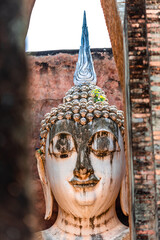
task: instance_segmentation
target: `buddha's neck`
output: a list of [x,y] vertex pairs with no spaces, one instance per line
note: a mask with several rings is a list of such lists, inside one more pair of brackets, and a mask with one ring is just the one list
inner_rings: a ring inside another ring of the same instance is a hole
[[56,224],[59,229],[64,232],[70,234],[82,236],[86,236],[100,234],[112,229],[113,228],[119,223],[119,221],[116,215],[115,208],[114,204],[110,209],[100,215],[96,217],[90,218],[77,218],[72,215],[67,213],[63,210],[59,208],[58,216],[57,219]]

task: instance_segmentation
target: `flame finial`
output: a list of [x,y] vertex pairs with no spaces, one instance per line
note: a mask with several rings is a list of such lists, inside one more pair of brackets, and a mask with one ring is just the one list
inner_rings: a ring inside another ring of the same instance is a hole
[[97,80],[96,75],[93,64],[92,56],[91,55],[89,43],[88,30],[86,18],[86,13],[84,10],[83,22],[82,31],[81,42],[81,46],[80,46],[78,59],[75,72],[74,75],[74,84],[77,85],[81,85],[87,83],[89,83],[96,84]]

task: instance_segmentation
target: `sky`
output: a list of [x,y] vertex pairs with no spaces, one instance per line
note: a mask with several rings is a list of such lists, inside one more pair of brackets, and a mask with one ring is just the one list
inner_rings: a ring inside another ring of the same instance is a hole
[[72,49],[79,49],[81,40],[82,25],[83,19],[83,13],[86,9],[87,22],[89,33],[89,40],[91,48],[110,48],[111,46],[105,21],[103,13],[100,2],[100,0],[36,0],[36,2],[32,14],[29,28],[26,40],[26,51],[44,51],[49,50]]

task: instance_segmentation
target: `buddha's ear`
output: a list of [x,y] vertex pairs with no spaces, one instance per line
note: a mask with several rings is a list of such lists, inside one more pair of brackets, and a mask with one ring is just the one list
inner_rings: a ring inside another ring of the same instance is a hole
[[129,205],[128,196],[128,180],[126,172],[122,180],[120,192],[120,202],[122,211],[125,216],[128,216],[129,214],[129,208],[128,203]]
[[50,219],[52,215],[53,205],[53,196],[51,191],[50,184],[47,178],[44,165],[42,158],[39,152],[37,150],[35,154],[37,161],[37,165],[38,171],[42,186],[44,194],[45,201],[46,207],[45,220],[49,220]]

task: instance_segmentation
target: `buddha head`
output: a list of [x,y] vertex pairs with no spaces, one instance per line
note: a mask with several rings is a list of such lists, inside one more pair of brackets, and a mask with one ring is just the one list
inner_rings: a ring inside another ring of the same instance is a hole
[[110,106],[103,90],[96,86],[96,75],[94,69],[88,41],[88,33],[86,25],[86,18],[84,14],[82,37],[78,60],[74,77],[74,86],[68,91],[63,99],[63,103],[56,108],[52,108],[50,113],[47,113],[41,123],[41,128],[40,132],[41,138],[41,146],[40,150],[36,152],[38,170],[43,187],[46,204],[46,212],[45,219],[49,219],[52,216],[53,194],[59,207],[67,213],[80,218],[91,218],[95,216],[99,216],[110,209],[115,203],[120,191],[121,205],[122,209],[125,214],[127,213],[127,207],[125,195],[125,165],[124,142],[124,119],[123,112],[115,107],[117,106]]

